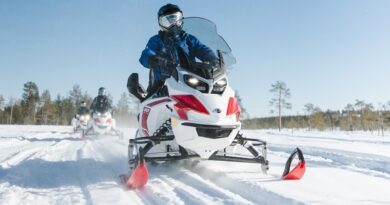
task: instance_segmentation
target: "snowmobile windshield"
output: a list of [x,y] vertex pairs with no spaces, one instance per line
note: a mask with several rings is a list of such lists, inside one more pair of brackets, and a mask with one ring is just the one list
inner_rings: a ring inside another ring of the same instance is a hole
[[211,49],[218,58],[217,62],[200,62],[200,61],[184,63],[181,62],[183,68],[200,76],[207,79],[213,79],[225,73],[225,70],[232,68],[232,65],[236,63],[236,59],[232,54],[232,50],[223,38],[223,37],[218,34],[217,29],[215,23],[207,19],[198,17],[189,17],[183,19],[183,30],[187,33],[192,35],[197,38],[200,42],[206,46]]

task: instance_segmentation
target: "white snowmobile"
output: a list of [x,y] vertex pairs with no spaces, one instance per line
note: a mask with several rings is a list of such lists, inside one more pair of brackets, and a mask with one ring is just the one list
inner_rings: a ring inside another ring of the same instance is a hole
[[88,122],[90,118],[90,114],[88,113],[84,113],[86,114],[76,114],[73,118],[71,122],[73,129],[74,132],[82,131],[87,130],[88,126]]
[[91,117],[88,123],[88,129],[86,129],[83,133],[82,139],[85,139],[86,134],[87,135],[116,135],[122,138],[123,134],[122,132],[116,129],[116,122],[108,108],[104,108],[106,109],[99,109],[92,113],[92,119]]
[[[129,177],[122,175],[121,180],[129,188],[141,188],[147,183],[148,173],[146,162],[156,162],[187,159],[192,158],[203,160],[213,160],[237,162],[256,163],[260,164],[263,172],[267,172],[268,166],[266,142],[258,139],[247,138],[241,133],[240,108],[237,100],[234,96],[234,91],[229,85],[226,68],[234,64],[235,60],[231,53],[231,49],[222,37],[218,35],[215,23],[203,18],[192,17],[183,19],[184,30],[198,38],[202,43],[214,50],[219,59],[219,65],[214,67],[207,63],[195,62],[190,62],[184,52],[178,46],[180,62],[173,74],[157,92],[148,97],[144,90],[138,81],[138,74],[134,73],[129,76],[127,87],[129,91],[141,101],[139,113],[139,125],[134,139],[130,139],[128,149],[128,156],[131,173]],[[303,176],[305,168],[302,152],[297,148],[286,164],[286,168],[283,179],[298,179]],[[297,153],[300,161],[297,166],[290,172],[291,161]],[[246,153],[235,153],[236,147],[241,147]]]

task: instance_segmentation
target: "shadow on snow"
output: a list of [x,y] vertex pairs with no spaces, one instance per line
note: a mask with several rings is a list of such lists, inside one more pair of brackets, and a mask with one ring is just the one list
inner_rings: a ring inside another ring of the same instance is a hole
[[87,185],[105,181],[114,181],[121,172],[125,171],[122,166],[117,166],[121,164],[126,163],[126,159],[114,159],[108,162],[97,161],[93,159],[85,159],[83,158],[76,161],[47,161],[40,159],[34,159],[25,161],[15,166],[5,169],[0,166],[0,183],[8,182],[11,185],[28,188],[56,188],[64,186],[74,186]]

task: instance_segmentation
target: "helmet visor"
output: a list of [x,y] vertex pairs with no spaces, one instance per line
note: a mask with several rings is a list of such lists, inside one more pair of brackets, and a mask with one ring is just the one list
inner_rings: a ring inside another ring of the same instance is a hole
[[100,90],[99,88],[98,95],[101,96],[107,96],[107,92],[106,89],[102,88]]
[[164,27],[164,28],[168,29],[174,25],[181,26],[182,22],[183,16],[181,12],[176,12],[174,13],[162,16],[159,17],[159,22],[160,26]]

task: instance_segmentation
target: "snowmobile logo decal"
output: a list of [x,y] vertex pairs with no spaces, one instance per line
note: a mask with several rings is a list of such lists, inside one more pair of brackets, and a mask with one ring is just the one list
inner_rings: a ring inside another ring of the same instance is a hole
[[217,108],[213,110],[214,113],[218,113],[218,114],[222,112],[221,109]]

